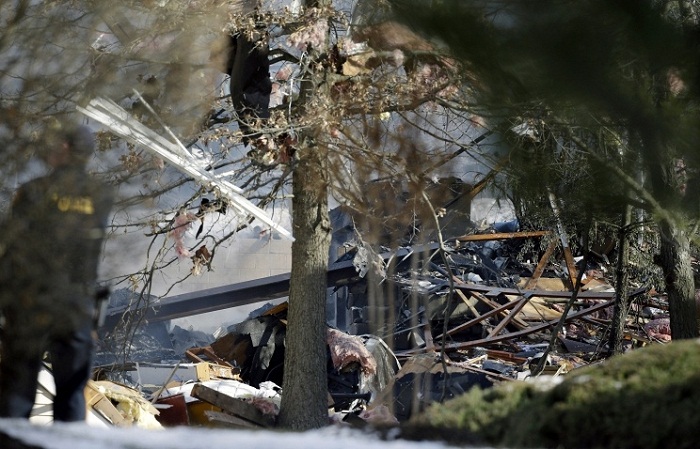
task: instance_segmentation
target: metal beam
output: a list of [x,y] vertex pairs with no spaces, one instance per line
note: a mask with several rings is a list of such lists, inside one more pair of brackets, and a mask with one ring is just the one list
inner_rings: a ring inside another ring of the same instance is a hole
[[[289,296],[290,272],[270,277],[192,292],[165,298],[155,304],[151,304],[147,306],[130,306],[109,310],[103,325],[103,329],[112,329],[121,321],[122,317],[139,316],[151,322],[168,320],[227,309],[244,305],[269,301]],[[359,277],[351,261],[332,264],[328,272],[328,287],[334,287],[350,282]]]
[[[183,294],[162,299],[155,304],[127,306],[108,310],[102,326],[103,329],[113,329],[124,317],[139,316],[151,322],[162,321],[196,315],[251,304],[270,301],[288,296],[291,273],[285,273],[279,275]],[[341,286],[358,281],[360,277],[351,260],[331,264],[327,273],[327,284],[329,288]],[[392,258],[398,262],[412,253],[434,252],[438,244],[430,244],[423,246],[418,246],[411,249],[402,248],[394,252],[388,252],[381,255],[386,262]]]

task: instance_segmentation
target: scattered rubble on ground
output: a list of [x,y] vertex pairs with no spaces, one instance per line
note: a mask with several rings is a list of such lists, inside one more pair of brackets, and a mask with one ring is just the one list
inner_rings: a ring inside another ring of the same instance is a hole
[[[329,288],[328,368],[329,416],[331,422],[364,423],[383,426],[404,422],[433,403],[460,396],[477,386],[483,388],[535,376],[540,359],[544,356],[542,375],[561,376],[608,356],[607,342],[615,295],[605,254],[585,266],[550,231],[516,231],[509,227],[507,231],[469,234],[439,244],[403,248],[380,257],[350,249],[341,259],[372,257],[383,262],[384,277],[378,286],[368,284],[372,276],[363,271]],[[226,327],[217,337],[176,327],[169,330],[166,322],[152,322],[140,327],[130,345],[129,359],[119,360],[112,347],[102,341],[97,359],[100,363],[90,388],[102,394],[89,400],[92,409],[108,424],[150,427],[181,425],[274,428],[282,391],[286,302],[261,308],[244,321]],[[650,286],[629,285],[631,308],[625,331],[625,346],[630,349],[669,340],[665,299]],[[563,318],[565,322],[553,348],[548,348],[552,330]],[[585,270],[580,291],[572,292],[578,270]],[[106,397],[115,410],[99,405]],[[565,318],[563,313],[569,301],[573,303]],[[363,261],[353,261],[355,265],[364,266]]]

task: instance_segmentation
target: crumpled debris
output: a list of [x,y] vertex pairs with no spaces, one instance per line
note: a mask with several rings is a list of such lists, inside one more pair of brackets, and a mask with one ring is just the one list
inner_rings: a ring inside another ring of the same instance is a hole
[[644,329],[650,337],[658,339],[664,341],[671,341],[670,318],[659,318],[650,321],[644,325]]
[[335,368],[340,370],[354,362],[359,363],[362,371],[366,374],[375,374],[377,370],[377,366],[376,361],[373,356],[365,346],[363,340],[359,337],[347,334],[335,329],[328,329],[327,336],[327,343],[330,349],[332,361]]
[[190,228],[193,222],[198,219],[194,213],[184,211],[180,211],[173,219],[172,229],[168,234],[175,242],[176,252],[179,258],[191,257],[190,251],[186,247],[184,240],[185,235]]
[[255,395],[244,398],[265,415],[276,416],[279,414],[281,397],[280,394],[281,388],[273,382],[270,381],[260,382],[258,391]]
[[358,416],[366,422],[375,426],[394,426],[399,425],[398,419],[392,414],[387,406],[382,404],[372,408],[364,410]]
[[357,249],[353,261],[353,265],[361,278],[364,278],[369,270],[373,269],[380,277],[385,278],[386,274],[385,264],[381,256],[377,254],[367,245],[363,242],[359,242],[356,247]]
[[353,265],[361,278],[365,277],[369,269],[370,264],[369,261],[369,253],[367,249],[364,245],[358,245],[356,254],[353,260]]
[[250,404],[254,406],[261,412],[265,415],[273,416],[277,416],[279,413],[279,406],[273,402],[266,398],[258,397],[253,397],[247,400]]
[[96,389],[112,401],[116,403],[116,407],[124,418],[141,428],[152,429],[161,429],[162,426],[155,417],[159,412],[152,404],[142,397],[139,392],[128,387],[107,381],[95,381]]
[[[260,388],[256,388],[242,382],[235,380],[227,379],[209,380],[198,383],[233,398],[244,400],[254,406],[264,414],[274,416],[279,413],[281,402],[281,397],[279,391],[282,389],[274,383],[269,381],[260,383]],[[196,383],[188,383],[182,385],[170,388],[164,390],[160,397],[165,398],[179,394],[183,394],[186,403],[199,401],[191,395],[192,390]]]

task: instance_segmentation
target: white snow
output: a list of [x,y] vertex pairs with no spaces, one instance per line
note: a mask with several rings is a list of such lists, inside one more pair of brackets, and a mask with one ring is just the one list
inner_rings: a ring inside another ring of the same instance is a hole
[[207,449],[218,447],[234,447],[238,449],[278,448],[329,449],[364,449],[370,447],[374,449],[442,449],[453,447],[439,442],[417,442],[395,439],[384,440],[377,435],[346,427],[334,426],[308,432],[296,432],[240,430],[191,427],[173,427],[160,430],[149,430],[137,428],[103,428],[93,427],[83,423],[57,423],[47,426],[34,425],[25,420],[11,419],[0,419],[0,431],[27,444],[33,444],[45,449]]

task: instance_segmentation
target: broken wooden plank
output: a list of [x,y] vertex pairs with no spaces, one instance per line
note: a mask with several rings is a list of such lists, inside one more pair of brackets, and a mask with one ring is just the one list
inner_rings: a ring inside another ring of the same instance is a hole
[[[460,350],[497,343],[525,336],[548,328],[557,324],[561,319],[555,319],[538,325],[534,325],[523,330],[504,334],[487,338],[462,342],[452,343],[444,345],[444,350],[449,351]],[[566,315],[565,322],[569,322],[586,316],[611,306],[615,303],[613,298],[579,311],[575,313]],[[417,349],[395,353],[398,356],[406,356],[425,351],[425,348],[417,348]],[[647,290],[643,288],[639,288],[627,296],[631,298],[638,296]],[[440,346],[436,344],[438,351]],[[568,292],[558,292],[561,293],[570,293]]]
[[486,354],[489,358],[493,358],[503,360],[522,365],[528,361],[528,359],[524,357],[518,357],[513,353],[506,351],[490,349],[486,349]]
[[[504,334],[488,338],[459,343],[454,343],[445,345],[445,350],[457,350],[470,348],[483,345],[496,343],[524,336],[546,329],[557,324],[559,320],[558,318],[539,325],[533,325],[526,329],[519,331]],[[566,317],[565,321],[568,322],[581,317],[604,309],[613,305],[613,301],[610,300],[569,315]]]
[[476,308],[464,293],[464,292],[456,288],[455,292],[460,298],[462,301],[469,309],[474,316],[475,317],[480,317],[481,314],[478,312]]
[[[552,308],[551,298],[532,297],[530,300],[521,311],[521,316],[528,322],[541,322],[561,318],[562,312]],[[588,306],[590,302],[582,302],[576,306]],[[559,299],[554,299],[555,301],[559,301]]]
[[491,337],[497,335],[512,321],[517,317],[517,315],[529,301],[532,296],[526,294],[521,298],[516,300],[517,304],[515,306],[509,313],[496,327],[492,329],[488,336]]
[[564,258],[566,266],[567,266],[568,278],[572,292],[576,285],[577,271],[573,257],[569,246],[565,246],[563,249]]
[[[467,289],[463,289],[469,291],[470,296],[471,296],[487,305],[498,313],[507,316],[506,310],[511,307],[504,308],[500,305],[494,302],[477,292]],[[469,321],[468,323],[464,323],[464,327],[459,326],[451,331],[448,331],[447,336],[465,329],[474,325],[493,315],[488,313],[479,317],[477,312],[477,318]],[[453,275],[452,277],[455,287],[464,287],[471,284],[467,284],[457,277]],[[496,297],[500,296],[503,292],[497,288],[492,287],[485,291]],[[514,318],[515,325],[520,329],[525,328],[529,325],[518,318]],[[440,336],[435,338],[442,338],[442,333]],[[511,305],[514,307],[515,303]],[[507,303],[508,306],[511,303]]]
[[[523,330],[475,340],[445,344],[444,347],[445,351],[451,351],[462,350],[501,342],[529,335],[536,332],[546,329],[557,324],[559,319],[546,322],[539,325],[530,326]],[[566,322],[570,321],[606,308],[612,306],[614,300],[610,300],[593,306],[583,310],[567,316]],[[404,356],[411,355],[416,353],[423,352],[426,348],[418,348],[410,351],[396,352],[397,356]],[[436,346],[435,350],[440,350],[441,346],[438,344],[438,340],[436,337]]]
[[240,380],[240,369],[229,366],[225,366],[207,362],[199,362],[195,366],[198,381],[206,381],[216,379],[221,379]]
[[196,363],[205,362],[209,361],[220,365],[227,366],[232,366],[227,362],[220,358],[215,354],[210,346],[206,347],[193,347],[186,350],[185,353],[186,357],[191,361]]
[[203,413],[212,426],[242,429],[259,429],[259,426],[239,417],[224,412],[220,412],[213,410],[207,410]]
[[191,396],[211,404],[230,414],[246,420],[261,427],[273,427],[275,424],[275,418],[264,414],[254,406],[240,399],[234,398],[202,384],[195,384],[191,392]]
[[[516,302],[509,302],[509,303],[496,307],[491,310],[453,328],[447,331],[447,336],[463,331],[491,317],[504,312],[511,308],[516,306]],[[437,336],[436,335],[435,340],[441,339],[444,336],[441,334]]]
[[550,234],[550,231],[523,231],[521,232],[501,233],[479,234],[471,234],[455,238],[455,240],[462,242],[471,241],[480,241],[503,240],[517,238],[525,238],[542,237]]
[[132,423],[125,418],[112,402],[100,389],[100,388],[93,380],[89,380],[84,391],[87,408],[91,408],[114,426],[123,427],[129,427]]
[[556,241],[554,240],[550,242],[550,243],[545,252],[539,261],[532,275],[523,288],[528,289],[532,289],[536,286],[539,279],[543,273],[546,266],[556,247]]
[[[529,299],[534,297],[555,298],[569,298],[573,292],[564,291],[532,290],[513,289],[498,287],[493,287],[476,284],[467,284],[460,281],[455,283],[455,288],[459,290],[468,292],[469,294],[488,305],[492,310],[481,316],[473,319],[454,328],[447,332],[447,335],[452,335],[467,329],[479,323],[485,319],[498,314],[504,315],[507,320],[503,327],[512,321],[521,330],[527,330],[530,326],[514,314],[510,319],[507,310],[520,305],[520,310],[527,305]],[[580,300],[589,299],[610,299],[614,298],[614,292],[580,292],[577,296]],[[519,300],[512,301],[503,306],[499,306],[487,298],[486,295],[492,296],[507,295],[511,295],[522,298]],[[438,339],[443,336],[441,335],[434,338]],[[528,300],[523,300],[526,296]],[[502,331],[501,327],[498,332]]]
[[[482,295],[476,292],[471,292],[472,295],[479,300],[493,309],[499,309],[501,305],[498,303],[492,301],[484,295]],[[499,289],[494,289],[497,291],[497,295],[491,295],[502,299],[506,304],[512,304],[512,308],[513,307],[517,306],[518,299],[512,301],[508,298],[506,294]],[[517,328],[522,329],[527,328],[528,324],[516,316],[514,314],[509,321],[513,320],[513,323]],[[506,308],[499,313],[506,319],[509,315]],[[507,308],[510,309],[511,307]]]
[[[571,298],[572,292],[568,291],[558,291],[534,289],[535,290],[527,290],[515,288],[510,288],[494,287],[478,284],[468,284],[460,282],[455,284],[455,288],[469,292],[487,293],[494,289],[506,295],[521,296],[527,294],[533,296],[549,298]],[[586,299],[607,300],[615,298],[615,292],[591,291],[578,292],[577,299],[582,300]]]

